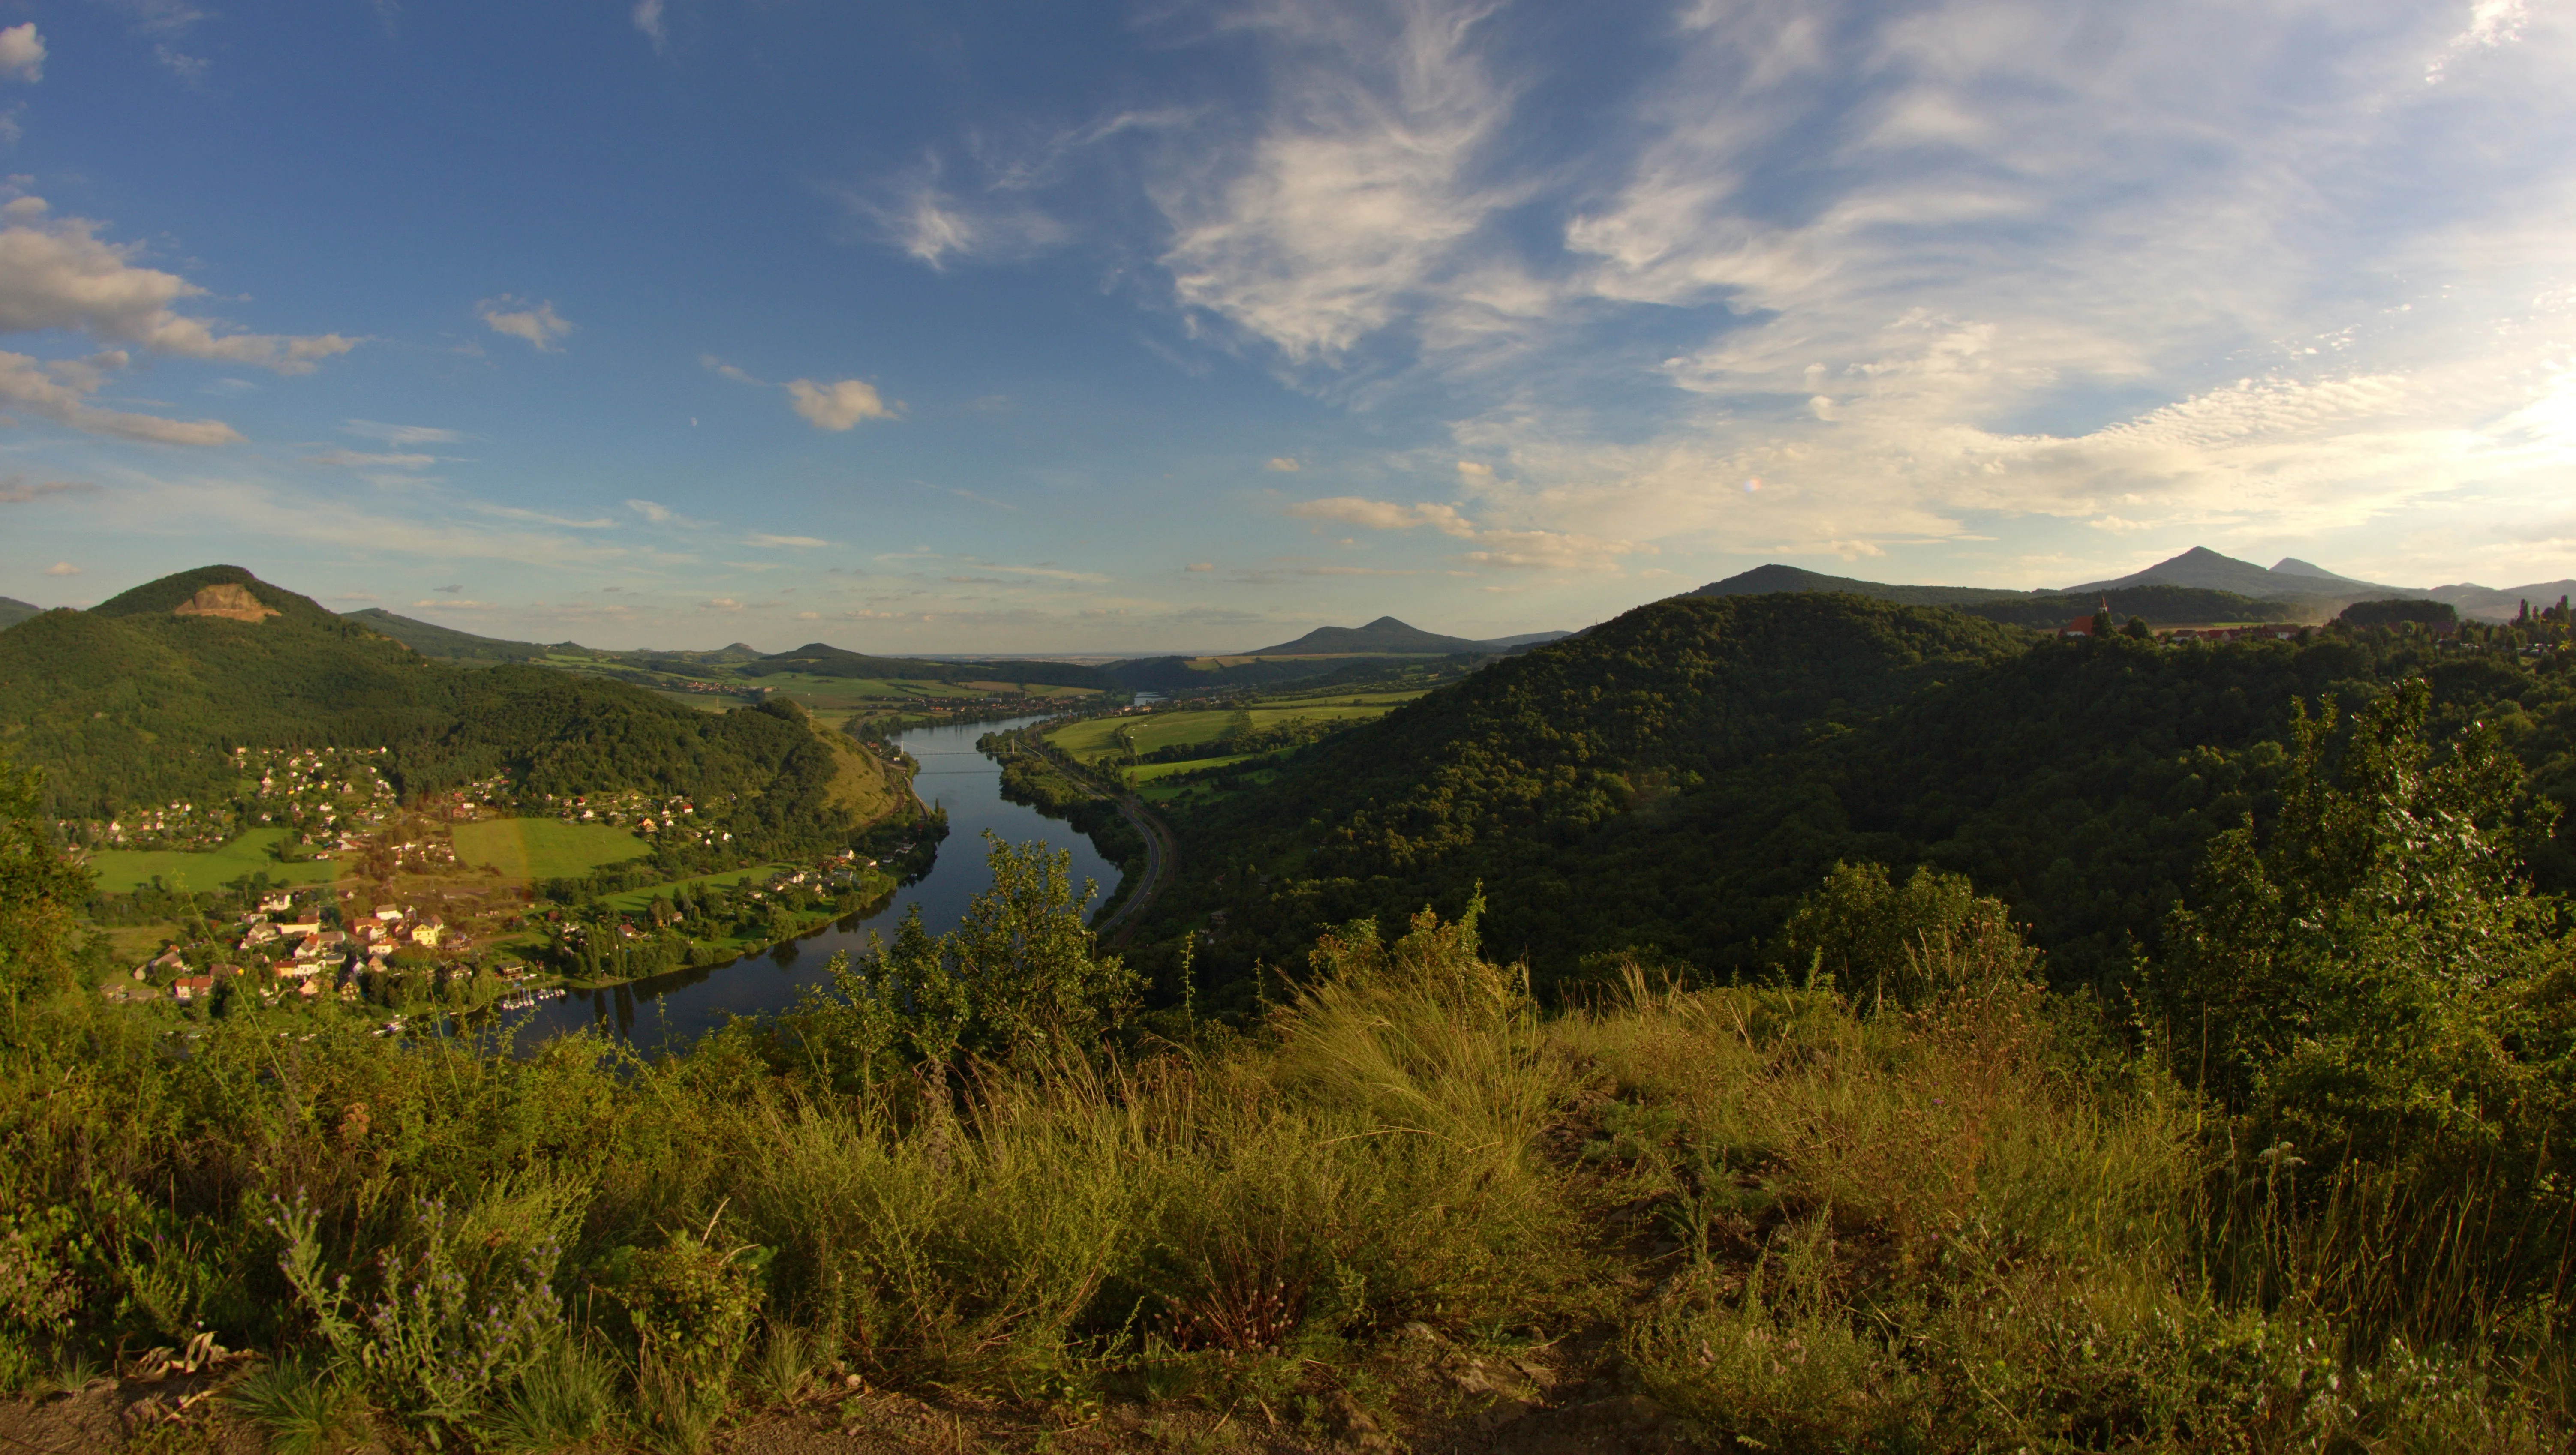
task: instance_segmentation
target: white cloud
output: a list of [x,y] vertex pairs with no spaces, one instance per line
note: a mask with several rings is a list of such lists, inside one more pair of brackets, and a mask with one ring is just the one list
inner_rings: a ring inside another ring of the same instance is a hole
[[1526,189],[1481,182],[1476,167],[1512,113],[1512,91],[1493,78],[1472,43],[1494,4],[1403,0],[1384,6],[1329,7],[1286,0],[1248,21],[1272,42],[1278,101],[1248,147],[1163,178],[1154,191],[1174,235],[1161,260],[1183,305],[1216,314],[1273,345],[1293,362],[1332,361],[1418,304],[1415,295],[1458,266],[1471,237]]
[[484,300],[476,305],[477,316],[494,332],[524,340],[541,352],[559,352],[561,340],[577,327],[557,314],[551,300],[532,304],[510,295],[503,296]]
[[1189,563],[1185,568],[1186,572],[1197,573],[1206,573],[1213,572],[1215,568],[1212,562]]
[[665,0],[637,0],[630,13],[631,22],[639,32],[645,35],[657,52],[665,50],[667,45],[665,17]]
[[1453,537],[1472,537],[1476,530],[1460,514],[1455,506],[1435,503],[1404,505],[1355,497],[1333,497],[1294,503],[1285,512],[1297,518],[1328,520],[1385,530],[1406,530],[1425,524]]
[[[242,437],[228,425],[216,420],[179,421],[156,416],[93,407],[88,400],[100,386],[102,367],[93,361],[41,361],[24,354],[0,351],[0,400],[80,431],[155,443],[179,445],[218,445],[238,442]],[[116,353],[95,358],[108,358],[121,367],[126,356]]]
[[793,410],[817,428],[836,432],[849,430],[863,420],[899,418],[903,407],[886,403],[872,384],[854,379],[823,382],[801,378],[774,385],[709,353],[700,358],[701,366],[732,381],[763,388],[781,388],[788,394]]
[[[2369,2],[2333,14],[2278,7],[2098,14],[2009,0],[1943,0],[1908,10],[1777,0],[1691,6],[1667,39],[1670,64],[1566,151],[1521,125],[1537,70],[1515,73],[1473,43],[1481,10],[1391,0],[1417,74],[1398,83],[1360,63],[1346,79],[1311,72],[1336,22],[1281,0],[1244,28],[1274,27],[1281,85],[1255,136],[1161,186],[1180,293],[1310,363],[1431,375],[1459,401],[1453,430],[1474,520],[1447,506],[1477,565],[1588,565],[1664,546],[1853,558],[2016,531],[2261,533],[2360,528],[2471,490],[2502,511],[2576,470],[2575,300],[2562,239],[2576,228],[2576,103],[2563,85],[2576,30],[2506,0],[2435,12]],[[1422,507],[1348,497],[1291,506],[1291,514],[1394,531],[1435,524]],[[2477,54],[2479,84],[2424,99],[2423,56]],[[1409,331],[1419,349],[1353,358],[1361,339]],[[1422,142],[1401,167],[1365,164],[1390,137]],[[1560,228],[1493,226],[1497,197]],[[1490,159],[1515,146],[1540,154],[1514,175],[1494,176]],[[2306,82],[2285,94],[2277,66],[2295,53]]]
[[1071,233],[1058,219],[1016,198],[967,198],[941,188],[934,173],[908,184],[887,200],[843,188],[832,193],[852,215],[902,252],[938,271],[954,260],[994,262],[1027,258],[1067,241]]
[[26,22],[0,30],[0,77],[33,83],[41,80],[43,66],[49,54],[34,22]]
[[831,546],[831,542],[818,538],[804,536],[757,533],[746,537],[746,543],[766,547],[791,548],[819,548]]
[[802,378],[789,381],[785,386],[795,411],[816,427],[830,431],[847,431],[863,420],[896,418],[899,409],[887,406],[873,385],[861,380],[847,379],[824,383]]
[[376,453],[341,450],[333,450],[307,457],[315,463],[355,469],[370,469],[423,470],[437,463],[437,456],[415,453]]
[[1300,461],[1293,457],[1273,457],[1267,461],[1265,468],[1270,471],[1284,473],[1297,473],[1301,468]]
[[2449,65],[2473,50],[2494,48],[2521,41],[2523,27],[2528,18],[2526,0],[2472,0],[2468,26],[2452,38],[2426,67],[2425,80],[2427,84],[2438,84],[2445,79]]
[[655,502],[639,499],[630,499],[624,502],[629,508],[644,516],[647,520],[657,524],[671,522],[676,518],[674,513],[667,507]]
[[397,447],[461,442],[464,437],[461,432],[446,428],[392,424],[353,418],[344,420],[342,427],[343,432]]
[[75,328],[103,341],[133,344],[164,355],[252,364],[288,374],[310,372],[316,360],[347,352],[358,341],[335,334],[304,336],[220,333],[206,321],[175,313],[172,303],[207,291],[176,275],[131,263],[134,249],[101,241],[94,222],[75,218],[49,221],[41,198],[19,197],[0,210],[10,225],[0,229],[0,334]]
[[82,569],[66,561],[59,561],[45,569],[44,574],[53,577],[66,577],[82,574]]
[[187,0],[106,0],[108,7],[125,15],[131,33],[153,40],[153,59],[189,83],[201,81],[209,65],[207,59],[181,51],[178,45],[197,24],[212,17],[210,12],[198,8]]

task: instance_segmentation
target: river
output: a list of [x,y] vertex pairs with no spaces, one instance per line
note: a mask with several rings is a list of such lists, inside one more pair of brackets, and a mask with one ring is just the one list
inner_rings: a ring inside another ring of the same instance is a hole
[[913,730],[896,741],[921,764],[915,791],[948,812],[950,829],[928,874],[871,911],[841,919],[825,929],[721,966],[700,967],[568,996],[526,1012],[517,1040],[524,1048],[552,1035],[591,1026],[649,1049],[681,1046],[732,1018],[792,1007],[802,988],[829,983],[826,968],[835,951],[864,951],[872,929],[889,939],[904,914],[916,903],[933,935],[955,927],[971,900],[991,887],[983,832],[989,829],[1015,844],[1037,839],[1072,854],[1072,881],[1097,880],[1102,899],[1115,891],[1120,871],[1066,824],[1000,797],[1000,766],[975,749],[980,735],[1044,719],[1035,717]]

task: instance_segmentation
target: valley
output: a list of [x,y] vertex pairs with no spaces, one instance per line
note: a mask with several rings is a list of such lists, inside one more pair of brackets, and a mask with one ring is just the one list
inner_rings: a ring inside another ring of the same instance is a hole
[[[1,1034],[71,1070],[14,1133],[52,1166],[106,1134],[141,1168],[235,1154],[243,1117],[293,1116],[297,1166],[391,1169],[413,1186],[479,1187],[476,1218],[514,1219],[503,1158],[552,1169],[592,1234],[525,1264],[638,1289],[632,1228],[678,1206],[784,1251],[756,1301],[781,1364],[767,1394],[719,1385],[748,1430],[903,1429],[928,1408],[985,1443],[1031,1445],[1068,1427],[1017,1391],[1042,1370],[1099,1407],[1209,1430],[1246,1380],[1290,1400],[1377,1380],[1318,1428],[1547,1439],[1619,1418],[1678,1449],[1700,1439],[2017,1438],[2082,1398],[2177,1449],[2210,1429],[2435,1429],[2435,1404],[2322,1414],[2267,1402],[2307,1354],[2238,1369],[2250,1319],[2372,1370],[2371,1328],[2485,1370],[2475,1417],[2542,1429],[2558,1408],[2501,1356],[2457,1352],[2482,1313],[2405,1299],[2464,1280],[2525,1319],[2571,1270],[2557,1170],[2571,1070],[2563,903],[2576,863],[2552,805],[2576,791],[2576,625],[2561,604],[2482,622],[2432,598],[2365,599],[2307,621],[2225,588],[2152,582],[2001,603],[1921,588],[1701,590],[1534,642],[1440,638],[1389,619],[1256,652],[1074,664],[881,658],[836,649],[606,654],[446,641],[438,661],[245,574],[214,568],[0,631],[7,742],[46,772],[8,775],[0,902]],[[951,1241],[899,1294],[832,1282],[816,1221],[859,1197],[893,1210],[828,1236],[897,1259],[903,1240]],[[954,1336],[935,1308],[1017,1287],[989,1316],[1028,1351],[924,1376],[912,1353]],[[234,1339],[311,1337],[252,1297],[259,1274],[209,1268],[191,1314]],[[2099,1389],[2031,1320],[2090,1328],[2126,1371],[2197,1390],[2163,1403]],[[277,1192],[172,1204],[199,1237],[266,1207],[292,1248],[324,1245]],[[587,1369],[584,1340],[643,1336],[556,1303],[525,1355]],[[1151,1310],[1150,1354],[1128,1352],[1085,1290],[1115,1281]],[[1795,1339],[1841,1392],[1820,1402],[1768,1353]],[[1315,1270],[1364,1264],[1375,1315],[1356,1314]],[[1043,1216],[1087,1222],[1078,1250],[1004,1237]],[[871,1355],[824,1321],[863,1316],[908,1342]],[[2472,1209],[2490,1233],[2451,1238],[2408,1199]],[[81,1303],[64,1328],[126,1329],[168,1320]],[[368,1194],[354,1171],[303,1185],[348,1217]],[[353,1385],[393,1430],[409,1375]],[[2284,1196],[2269,1178],[2294,1155],[2317,1188]],[[2453,1136],[2501,1149],[2465,1166],[2438,1160]],[[1078,1271],[1044,1308],[1026,1301],[1059,1262]],[[2177,1025],[2210,1038],[2206,1059],[2164,1050]],[[439,1247],[426,1212],[384,1236]],[[1238,1265],[1277,1298],[1238,1309]],[[529,1297],[487,1268],[477,1298]]]

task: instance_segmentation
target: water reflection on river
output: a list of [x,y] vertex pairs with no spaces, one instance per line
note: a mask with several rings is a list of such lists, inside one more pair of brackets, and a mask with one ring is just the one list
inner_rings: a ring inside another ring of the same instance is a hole
[[1120,872],[1069,826],[999,797],[1000,766],[976,751],[975,741],[985,733],[1041,719],[1030,718],[914,730],[897,740],[922,766],[915,785],[922,798],[948,810],[950,831],[928,876],[899,890],[883,905],[800,939],[725,965],[690,969],[597,991],[580,992],[530,1011],[518,1035],[522,1048],[557,1033],[591,1025],[649,1048],[687,1043],[734,1015],[751,1015],[791,1007],[802,987],[827,983],[826,967],[835,950],[862,950],[872,929],[891,939],[893,928],[915,903],[933,934],[953,928],[973,897],[991,887],[982,833],[989,828],[1014,844],[1035,839],[1072,852],[1073,882],[1096,879],[1103,897],[1114,891]]

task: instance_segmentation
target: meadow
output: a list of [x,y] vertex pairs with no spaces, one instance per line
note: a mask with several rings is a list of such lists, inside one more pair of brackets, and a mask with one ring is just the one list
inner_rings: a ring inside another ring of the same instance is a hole
[[651,851],[643,840],[627,830],[601,824],[565,823],[549,817],[492,818],[455,825],[450,835],[459,864],[490,868],[505,878],[532,882],[558,878],[576,878],[602,866],[642,857]]
[[110,850],[94,852],[89,860],[101,892],[126,893],[149,884],[157,877],[174,890],[203,891],[251,874],[264,873],[275,883],[328,884],[339,872],[333,860],[287,861],[276,857],[276,850],[292,833],[287,828],[272,827],[249,830],[214,851],[140,851]]
[[617,910],[632,913],[648,909],[656,898],[667,898],[683,887],[695,890],[728,887],[787,871],[792,867],[784,864],[759,864],[729,871],[650,885],[601,897],[600,903]]
[[1089,718],[1049,732],[1047,741],[1086,764],[1128,756],[1118,734],[1128,731],[1135,753],[1213,742],[1232,729],[1257,732],[1304,720],[1367,721],[1420,694],[1416,691],[1257,699],[1241,707],[1173,710],[1129,717]]

